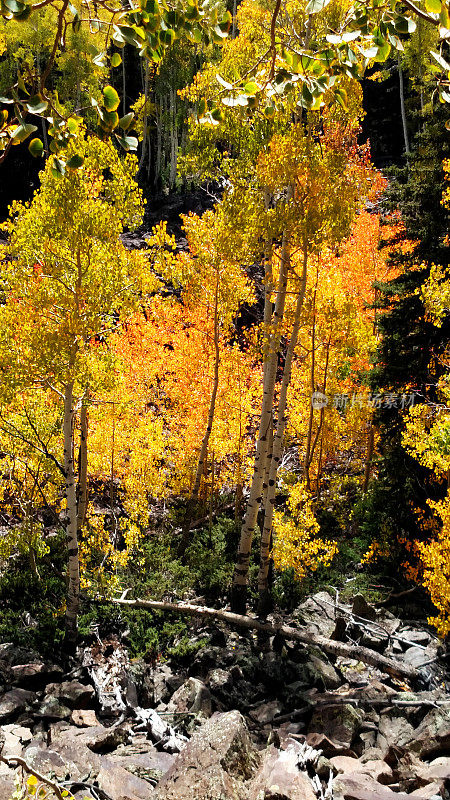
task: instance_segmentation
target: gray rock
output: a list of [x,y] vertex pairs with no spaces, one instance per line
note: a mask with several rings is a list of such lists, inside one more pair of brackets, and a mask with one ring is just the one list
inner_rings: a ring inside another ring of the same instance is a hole
[[399,632],[401,639],[411,643],[411,645],[419,644],[423,646],[427,647],[431,640],[431,635],[426,631],[414,629],[404,629]]
[[358,594],[353,598],[352,609],[352,613],[357,616],[369,621],[374,621],[377,619],[377,615],[376,611],[366,600],[362,594]]
[[435,657],[437,650],[436,646],[430,645],[425,649],[414,646],[409,647],[404,654],[403,658],[406,663],[407,664],[414,667],[419,668],[426,662]]
[[441,706],[430,711],[424,718],[411,737],[409,743],[410,748],[412,752],[417,754],[420,758],[429,760],[434,759],[442,755],[447,755],[450,748],[450,704],[447,706]]
[[36,693],[20,688],[15,688],[3,694],[0,698],[0,722],[7,721],[17,715],[30,708],[33,703],[36,699]]
[[38,661],[29,663],[12,665],[11,669],[12,679],[15,685],[26,688],[43,688],[49,681],[57,679],[63,675],[63,671],[58,665]]
[[203,682],[195,678],[190,678],[176,690],[167,706],[167,711],[171,712],[200,714],[205,717],[210,717],[212,712],[212,705],[210,692]]
[[255,777],[248,786],[248,800],[258,800],[262,798],[266,800],[316,800],[316,794],[306,773],[300,770],[298,766],[298,758],[295,748],[288,746],[287,750],[279,751],[272,744],[264,753],[260,767]]
[[326,690],[337,689],[342,683],[342,679],[332,665],[324,659],[320,658],[313,654],[312,654],[308,663],[307,668],[310,674],[310,684],[322,690]]
[[100,788],[113,800],[148,800],[153,792],[151,785],[146,781],[132,774],[127,770],[106,756],[102,761],[100,769],[97,775],[97,781]]
[[43,718],[60,720],[69,719],[71,715],[71,709],[63,703],[55,695],[47,695],[39,706],[36,712],[36,715]]
[[381,713],[375,746],[385,754],[386,754],[390,747],[394,745],[401,748],[408,746],[414,737],[414,728],[405,718],[402,714],[392,710]]
[[231,672],[220,668],[209,671],[206,681],[210,688],[211,692],[221,694],[225,691],[229,690],[233,683],[233,678]]
[[328,592],[319,592],[308,599],[299,606],[296,613],[300,620],[304,622],[310,629],[319,633],[327,637],[331,636],[335,628],[334,599]]
[[309,726],[309,733],[323,733],[334,742],[343,746],[349,748],[355,735],[359,728],[363,719],[364,715],[362,711],[350,705],[344,705],[340,706],[330,706],[316,709],[313,713]]
[[272,722],[277,715],[281,713],[282,704],[275,700],[260,705],[250,711],[249,716],[253,720],[261,725],[264,725]]
[[92,686],[82,684],[78,681],[65,681],[60,684],[48,684],[45,690],[47,695],[55,697],[62,703],[68,706],[72,709],[86,709],[95,701],[95,692]]
[[242,800],[245,796],[245,782],[252,778],[259,762],[258,754],[250,740],[244,719],[238,711],[232,711],[227,713],[214,715],[202,725],[175,760],[172,766],[157,786],[154,796],[155,800],[209,800],[223,798],[230,800]]

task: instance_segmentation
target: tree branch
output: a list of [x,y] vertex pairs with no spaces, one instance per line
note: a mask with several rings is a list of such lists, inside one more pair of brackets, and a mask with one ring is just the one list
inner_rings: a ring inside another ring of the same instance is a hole
[[254,630],[271,635],[280,634],[288,640],[293,640],[318,647],[335,656],[342,656],[360,661],[376,667],[386,673],[412,680],[417,679],[418,675],[417,670],[406,664],[401,664],[366,647],[352,645],[328,639],[320,634],[314,634],[303,629],[294,628],[283,624],[269,624],[247,615],[185,603],[175,603],[159,601],[145,600],[109,599],[105,598],[98,602],[108,602],[129,607],[167,611],[194,616],[204,617],[221,621],[232,626],[249,630]]

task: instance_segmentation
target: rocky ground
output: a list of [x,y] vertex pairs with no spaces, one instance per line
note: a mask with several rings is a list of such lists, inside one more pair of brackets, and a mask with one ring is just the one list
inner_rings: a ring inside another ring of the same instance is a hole
[[410,685],[363,663],[341,657],[330,660],[321,649],[287,641],[278,636],[269,639],[231,631],[223,626],[192,622],[192,639],[208,639],[184,671],[169,662],[130,661],[125,647],[114,637],[82,649],[69,675],[58,664],[44,663],[37,654],[0,644],[0,747],[3,759],[0,763],[0,800],[10,800],[19,757],[34,770],[57,781],[81,800],[284,800],[450,800],[450,700],[443,648],[424,624],[402,622],[387,611],[376,611],[357,595],[350,607],[323,591],[304,602],[286,623],[341,641],[362,645],[415,668],[416,679]]

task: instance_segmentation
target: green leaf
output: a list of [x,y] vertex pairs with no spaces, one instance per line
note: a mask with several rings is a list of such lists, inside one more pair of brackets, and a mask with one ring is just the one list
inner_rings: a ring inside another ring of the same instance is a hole
[[446,71],[450,70],[450,65],[442,56],[442,55],[436,52],[431,50],[430,53],[435,59],[440,66]]
[[29,136],[37,130],[36,126],[29,124],[21,124],[15,128],[11,136],[13,146],[21,143],[26,140]]
[[271,120],[274,118],[275,114],[275,108],[273,105],[269,105],[264,108],[264,115],[267,119]]
[[205,98],[201,98],[198,103],[198,105],[197,112],[198,116],[202,116],[206,113],[207,107],[207,103]]
[[448,28],[450,27],[450,15],[446,3],[442,3],[439,18],[441,26]]
[[439,14],[441,10],[441,0],[425,0],[425,7],[427,11],[431,13],[435,13]]
[[233,84],[230,83],[223,78],[217,73],[215,77],[219,84],[228,90],[234,89],[233,88]]
[[131,150],[133,151],[137,150],[138,145],[138,141],[136,137],[128,136],[123,136],[119,134],[114,134],[117,140],[123,149],[127,152]]
[[65,162],[55,156],[54,156],[50,166],[50,170],[53,177],[58,179],[64,176],[66,166]]
[[398,33],[403,34],[413,33],[416,29],[416,25],[415,21],[410,18],[402,16],[397,16],[394,21],[394,25],[395,29]]
[[224,39],[227,38],[228,34],[226,31],[222,30],[222,28],[217,24],[213,29],[214,34],[220,39]]
[[103,99],[104,105],[107,111],[114,111],[118,108],[120,101],[119,96],[117,92],[112,86],[109,85],[104,88],[103,93]]
[[93,58],[93,63],[97,66],[101,67],[102,68],[106,68],[106,51],[102,51],[104,52],[101,52]]
[[[223,97],[222,102],[225,106],[230,107],[235,107],[239,106],[244,107],[248,105],[248,96],[240,94],[241,95]],[[214,116],[213,119],[217,119]]]
[[111,131],[117,127],[119,123],[119,117],[116,111],[109,112],[99,108],[99,114],[101,121],[101,125],[103,129],[107,131]]
[[373,46],[371,47],[366,49],[360,48],[361,52],[365,57],[366,58],[371,59],[375,57],[377,55],[378,51],[378,47],[377,46]]
[[251,81],[244,85],[244,92],[248,95],[255,95],[260,89],[260,88],[256,82],[252,81]]
[[19,2],[16,0],[1,0],[5,6],[11,13],[16,14],[20,14],[25,10],[26,6],[24,3]]
[[117,67],[122,63],[122,59],[119,53],[116,52],[112,55],[111,59],[111,63],[112,67],[116,68]]
[[42,156],[44,150],[42,141],[38,137],[31,140],[28,146],[28,150],[33,157],[37,158]]
[[78,154],[74,154],[67,162],[67,167],[71,168],[72,169],[78,169],[82,166],[84,162],[84,158]]
[[35,95],[27,101],[26,106],[31,113],[40,114],[47,110],[48,106],[47,101],[43,100],[40,95]]
[[329,4],[330,0],[309,0],[305,10],[307,14],[313,14],[318,13],[321,11]]
[[211,112],[211,117],[214,121],[218,122],[222,122],[225,118],[224,114],[222,110],[218,108],[214,108]]
[[388,58],[391,51],[391,45],[389,42],[385,41],[382,46],[378,46],[378,50],[374,60],[379,63],[384,63]]
[[121,118],[120,117],[119,122],[118,124],[121,129],[126,130],[129,128],[134,119],[134,115],[131,111]]

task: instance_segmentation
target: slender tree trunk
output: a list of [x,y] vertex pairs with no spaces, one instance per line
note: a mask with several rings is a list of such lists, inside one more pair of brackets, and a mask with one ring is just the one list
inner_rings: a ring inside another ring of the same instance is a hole
[[169,177],[170,184],[170,188],[174,187],[176,182],[178,150],[178,142],[176,118],[176,93],[175,89],[170,89],[170,104],[169,108],[170,120],[170,179]]
[[123,115],[125,115],[127,107],[126,96],[126,68],[125,61],[126,45],[122,50],[122,103]]
[[147,144],[148,111],[147,108],[148,95],[149,83],[149,66],[147,58],[145,61],[145,70],[144,93],[144,103],[143,126],[143,136],[141,156],[139,161],[138,172],[140,172],[144,164],[145,160]]
[[156,151],[155,168],[154,185],[157,186],[161,175],[162,163],[162,120],[163,112],[161,103],[162,103],[163,98],[161,98],[161,102],[157,104],[156,109],[156,118],[157,136]]
[[78,497],[77,528],[80,532],[86,519],[88,493],[87,488],[88,460],[88,419],[87,398],[85,398],[82,403],[80,414],[80,438],[79,461]]
[[66,645],[71,651],[75,648],[77,637],[77,626],[79,607],[80,578],[79,573],[79,558],[77,534],[77,509],[76,486],[74,470],[73,437],[73,384],[69,383],[65,385],[64,400],[64,418],[63,422],[64,436],[64,463],[66,506],[66,535],[68,551],[68,585],[66,605],[65,638]]
[[212,394],[210,399],[206,429],[202,440],[195,478],[191,496],[187,505],[186,514],[180,542],[178,549],[178,554],[181,558],[185,552],[189,542],[189,531],[193,513],[199,499],[199,494],[202,476],[205,472],[208,448],[214,420],[216,402],[219,384],[220,351],[219,330],[219,307],[218,309],[219,298],[220,266],[218,266],[216,272],[216,281],[214,301],[214,331],[213,335],[214,343],[214,365]]
[[289,264],[289,235],[287,230],[283,236],[280,258],[280,266],[275,307],[273,318],[274,333],[270,336],[264,366],[264,378],[262,406],[252,482],[244,521],[242,526],[237,558],[233,580],[231,603],[232,610],[239,614],[246,610],[246,604],[249,564],[252,541],[259,508],[262,500],[262,490],[267,454],[270,426],[272,421],[274,396],[279,348],[279,337],[280,327],[284,316]]
[[207,426],[203,437],[192,495],[193,500],[198,499],[201,479],[214,419],[216,401],[219,384],[219,370],[220,360],[218,306],[219,280],[219,268],[217,268],[215,293],[214,302],[214,350],[215,354],[214,363],[213,386],[208,413]]
[[371,471],[372,462],[374,450],[374,426],[372,422],[369,431],[365,469],[364,479],[363,486],[363,493],[365,494],[368,489]]
[[309,416],[306,446],[304,464],[304,472],[306,483],[306,488],[310,490],[310,475],[309,471],[311,462],[312,431],[314,418],[314,408],[312,402],[312,396],[315,390],[315,345],[316,315],[315,308],[317,289],[318,277],[317,279],[313,297],[312,341],[311,359],[310,382],[310,387],[311,395],[309,403]]
[[406,155],[410,155],[410,149],[406,114],[404,96],[404,87],[403,72],[401,64],[401,59],[399,54],[398,57],[398,69],[399,79],[400,101],[402,123],[404,140],[405,151]]
[[282,448],[287,419],[286,411],[287,395],[292,369],[292,364],[299,333],[301,313],[303,307],[306,289],[307,277],[307,266],[308,256],[305,248],[304,255],[301,282],[295,310],[293,328],[286,355],[279,397],[277,415],[277,424],[273,441],[272,456],[269,462],[269,477],[267,494],[264,511],[264,524],[261,537],[260,564],[258,579],[259,603],[259,614],[267,614],[270,607],[270,602],[268,580],[270,557],[270,550],[274,508],[276,491],[276,479],[278,468],[282,453]]

